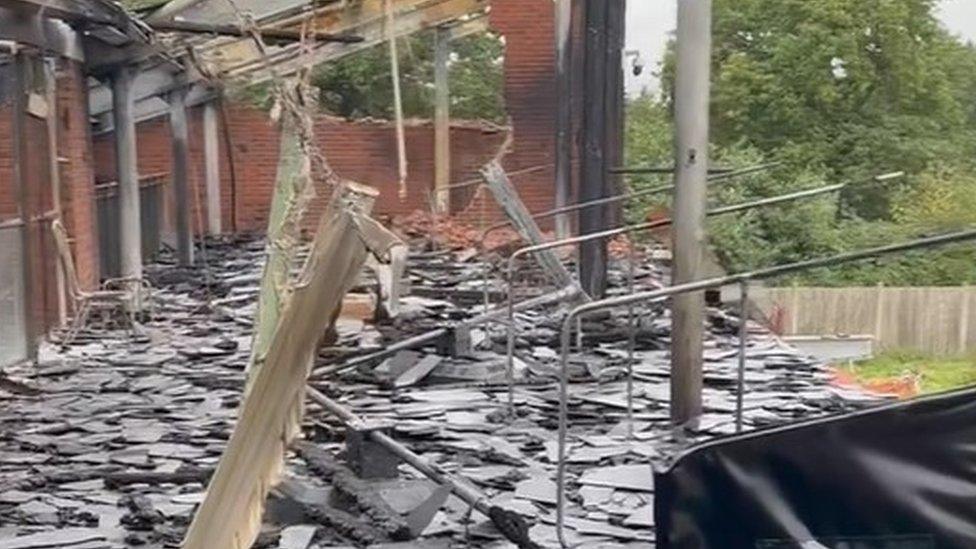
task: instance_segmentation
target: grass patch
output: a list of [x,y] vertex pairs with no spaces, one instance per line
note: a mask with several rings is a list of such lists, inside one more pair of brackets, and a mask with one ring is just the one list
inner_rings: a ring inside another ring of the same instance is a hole
[[911,351],[888,351],[870,360],[859,362],[845,369],[859,381],[868,385],[885,381],[912,378],[916,380],[920,392],[924,394],[936,393],[976,384],[976,354],[954,357],[934,357]]

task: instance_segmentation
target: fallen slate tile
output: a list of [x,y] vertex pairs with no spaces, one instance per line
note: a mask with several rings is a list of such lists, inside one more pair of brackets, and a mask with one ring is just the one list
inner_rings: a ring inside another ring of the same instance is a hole
[[29,549],[52,548],[66,548],[86,542],[106,539],[104,534],[98,530],[89,528],[69,528],[58,530],[0,540],[0,549]]
[[405,350],[397,353],[392,357],[384,361],[374,368],[373,373],[395,379],[412,368],[421,361],[422,357],[421,353],[414,351]]
[[405,371],[394,380],[393,386],[397,388],[410,387],[423,379],[441,363],[443,357],[436,355],[427,355],[414,365]]
[[9,491],[0,492],[0,503],[17,504],[21,504],[32,500],[40,496],[40,494],[20,491],[21,490],[7,490]]
[[623,521],[624,526],[653,528],[654,522],[654,507],[652,503],[639,508],[626,518]]
[[604,535],[619,539],[653,541],[653,535],[650,531],[633,529],[615,526],[601,521],[594,521],[572,517],[566,517],[565,522],[566,525],[581,534],[587,534]]
[[175,495],[171,499],[172,503],[193,505],[202,502],[207,492],[196,492],[194,493],[187,493]]
[[21,504],[17,507],[18,511],[26,515],[57,515],[58,508],[35,499],[28,502]]
[[539,477],[525,480],[516,484],[515,493],[515,497],[540,502],[553,505],[557,504],[557,487],[556,483],[546,478]]
[[610,500],[615,490],[611,487],[604,487],[600,486],[584,485],[578,490],[579,496],[583,498],[583,504],[585,508],[595,507]]
[[430,495],[427,499],[417,506],[407,514],[406,519],[410,532],[413,537],[419,536],[430,524],[436,514],[445,503],[447,499],[451,494],[451,488],[445,484],[437,487]]
[[310,544],[318,529],[316,525],[294,525],[282,529],[279,539],[278,546],[281,549],[306,549]]
[[52,505],[60,509],[75,509],[85,507],[86,503],[77,500],[54,496],[49,495],[44,498],[45,503]]
[[590,469],[584,472],[579,480],[579,484],[618,488],[638,491],[653,492],[653,474],[652,467],[648,464],[642,465],[624,465]]

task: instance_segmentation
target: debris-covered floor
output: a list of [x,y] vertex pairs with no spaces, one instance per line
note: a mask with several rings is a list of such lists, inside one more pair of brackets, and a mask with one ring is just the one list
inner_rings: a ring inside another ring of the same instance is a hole
[[[120,333],[80,339],[67,350],[43,346],[39,364],[7,372],[0,385],[4,431],[0,445],[0,549],[50,547],[174,547],[179,543],[232,428],[244,383],[263,247],[259,240],[212,241],[205,254],[209,268],[182,271],[164,263],[149,270],[157,286],[155,319],[147,325],[147,337],[133,340]],[[517,418],[507,420],[503,325],[471,333],[475,351],[468,359],[440,356],[436,345],[398,353],[389,359],[316,383],[317,387],[366,419],[389,423],[395,438],[444,469],[465,478],[495,502],[527,517],[533,542],[556,547],[555,518],[558,326],[563,308],[518,313]],[[668,426],[668,313],[662,304],[638,310],[633,438],[627,437],[625,365],[628,337],[626,309],[583,321],[585,352],[572,355],[571,376],[568,540],[587,547],[647,546],[654,539],[652,469],[694,442],[734,432],[738,319],[719,310],[710,310],[705,372],[705,413],[698,436],[675,441]],[[310,404],[306,412],[305,439],[289,456],[284,481],[272,494],[258,546],[297,548],[390,544],[394,547],[510,547],[488,519],[401,463],[399,480],[363,482],[345,463],[343,431],[338,422]],[[352,318],[340,319],[338,346],[320,352],[320,364],[335,364],[480,312],[481,269],[472,254],[425,252],[410,257],[410,292],[397,319],[377,326]],[[757,327],[751,331],[747,365],[746,428],[752,429],[865,406],[875,398],[829,386],[829,370],[800,356]],[[640,287],[661,285],[663,272],[643,264],[637,271]],[[616,264],[610,280],[618,289],[625,281],[625,268]],[[537,294],[552,291],[536,283]],[[420,539],[404,541],[420,530]]]

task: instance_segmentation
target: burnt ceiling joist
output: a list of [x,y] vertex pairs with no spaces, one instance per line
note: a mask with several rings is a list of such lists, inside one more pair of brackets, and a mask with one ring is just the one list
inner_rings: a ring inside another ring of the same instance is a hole
[[[152,13],[145,20],[154,22],[170,59],[185,58],[190,51],[203,71],[220,82],[214,82],[188,63],[178,70],[172,63],[160,63],[158,59],[144,61],[133,85],[137,119],[144,120],[165,113],[165,104],[158,98],[178,87],[190,87],[187,100],[190,105],[205,101],[213,95],[214,84],[232,81],[245,85],[262,83],[276,76],[289,75],[302,68],[338,59],[382,43],[386,38],[384,0],[351,0],[311,4],[306,1],[276,3],[277,11],[254,18],[261,31],[268,30],[268,37],[289,37],[303,27],[323,37],[355,37],[341,40],[320,40],[304,46],[295,42],[270,44],[265,57],[250,37],[220,36],[215,32],[208,39],[199,33],[163,32],[161,27],[184,26],[199,30],[211,25],[241,29],[238,14],[210,13],[206,10],[214,0],[186,3],[186,11],[162,18]],[[487,13],[490,0],[393,0],[392,4],[396,17],[395,36],[402,37],[430,28],[446,26],[455,29],[458,36],[487,30]],[[108,129],[106,114],[111,112],[111,93],[99,82],[90,89],[90,114],[99,119],[101,129]]]
[[0,8],[0,35],[6,39],[29,45],[44,51],[78,61],[100,57],[92,54],[147,45],[151,40],[152,32],[145,24],[132,17],[120,6],[107,0],[5,0]]

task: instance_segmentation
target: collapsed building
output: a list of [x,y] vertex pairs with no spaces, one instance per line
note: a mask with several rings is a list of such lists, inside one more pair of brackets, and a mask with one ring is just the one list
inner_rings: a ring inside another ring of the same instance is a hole
[[[0,440],[0,548],[71,547],[569,547],[794,547],[810,541],[835,548],[859,539],[867,547],[965,547],[974,537],[956,485],[968,476],[964,448],[947,443],[972,431],[969,393],[906,404],[832,384],[829,368],[787,346],[749,315],[748,283],[799,270],[972,239],[972,230],[751,273],[705,274],[686,283],[672,280],[672,252],[664,243],[626,238],[673,223],[670,218],[625,226],[618,206],[634,194],[622,186],[622,2],[597,3],[497,0],[276,1],[66,2],[15,0],[0,8],[5,51],[1,119],[14,137],[0,154],[0,202],[3,436]],[[317,114],[302,70],[386,42],[427,28],[437,28],[439,49],[455,37],[492,30],[505,38],[505,95],[509,126],[450,122],[444,92],[434,121],[350,122]],[[667,300],[681,292],[739,287],[740,309],[715,301],[703,309],[699,409],[691,422],[674,421],[676,325]],[[274,116],[225,97],[224,83],[270,83],[279,107]],[[887,462],[924,463],[944,465],[942,484],[920,486]],[[702,212],[703,217],[782,203],[844,188],[836,185]],[[871,486],[874,511],[855,512],[849,484]],[[762,167],[712,173],[716,182]],[[893,424],[921,437],[902,443]],[[918,512],[922,500],[943,514]],[[843,513],[818,510],[842,501]]]

